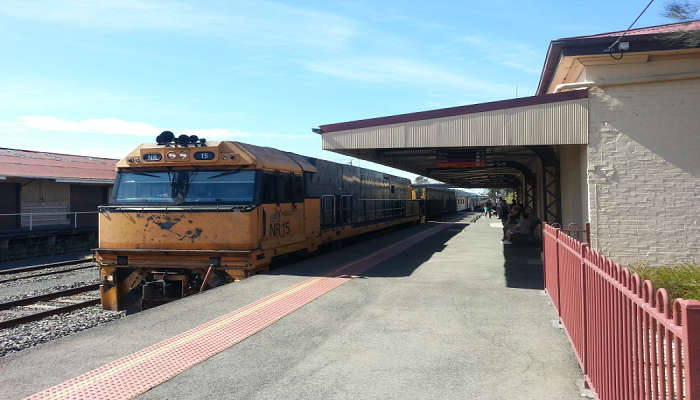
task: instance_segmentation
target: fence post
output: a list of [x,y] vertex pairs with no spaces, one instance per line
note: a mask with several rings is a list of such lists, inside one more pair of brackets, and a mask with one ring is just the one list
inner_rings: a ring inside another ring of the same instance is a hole
[[559,255],[559,251],[560,243],[559,238],[561,230],[560,228],[555,228],[555,251],[556,269],[557,291],[557,310],[560,321],[561,319],[561,300],[560,295],[561,289],[560,268]]
[[590,222],[586,222],[585,224],[585,228],[586,242],[589,246],[591,244],[590,235]]
[[32,231],[33,224],[33,220],[32,219],[33,215],[31,212],[29,215],[29,231]]
[[78,215],[77,212],[74,212],[74,229],[77,229],[77,219]]
[[582,368],[584,376],[587,376],[588,372],[588,352],[587,343],[588,329],[587,324],[588,320],[587,311],[587,289],[586,272],[587,266],[585,262],[586,256],[589,250],[589,243],[583,243],[581,249],[581,288],[582,310],[582,328],[583,332],[582,355],[583,363]]
[[684,363],[685,369],[684,374],[686,381],[686,399],[691,400],[700,400],[700,301],[686,300],[682,314],[683,329],[686,342],[684,354]]
[[547,247],[545,231],[545,227],[546,223],[542,223],[541,226],[542,249],[543,251],[543,283],[545,288],[545,292],[549,293],[549,289],[547,286]]

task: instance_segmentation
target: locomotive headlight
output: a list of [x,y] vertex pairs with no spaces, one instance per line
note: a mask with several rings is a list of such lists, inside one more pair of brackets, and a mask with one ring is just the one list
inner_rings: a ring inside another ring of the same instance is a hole
[[188,157],[188,153],[184,151],[181,151],[178,155],[179,159],[184,160],[186,160]]
[[174,152],[168,152],[167,154],[167,158],[170,160],[175,160],[177,158],[177,154]]

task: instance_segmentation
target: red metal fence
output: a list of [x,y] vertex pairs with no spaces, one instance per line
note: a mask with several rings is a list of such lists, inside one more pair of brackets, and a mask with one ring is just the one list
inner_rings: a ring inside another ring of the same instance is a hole
[[700,400],[700,301],[677,299],[670,305],[666,290],[662,288],[655,291],[650,281],[642,281],[640,277],[593,250],[587,245],[567,235],[559,229],[546,224],[543,229],[545,287],[558,312],[563,326],[571,342],[587,382],[601,400],[616,399],[644,400],[649,399],[688,400]]

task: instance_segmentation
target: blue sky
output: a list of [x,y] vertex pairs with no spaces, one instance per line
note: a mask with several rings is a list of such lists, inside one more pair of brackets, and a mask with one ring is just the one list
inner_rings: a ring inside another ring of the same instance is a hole
[[[625,29],[648,1],[598,1],[367,1],[191,1],[138,0],[26,1],[2,0],[0,8],[0,146],[119,158],[141,142],[150,142],[163,129],[194,134],[211,139],[229,139],[264,145],[345,163],[349,158],[320,150],[320,138],[310,130],[322,124],[511,98],[534,94],[550,39]],[[664,2],[658,0],[634,26],[639,27],[671,22],[660,15]],[[360,166],[390,170],[362,161]],[[392,171],[408,178],[415,175]]]

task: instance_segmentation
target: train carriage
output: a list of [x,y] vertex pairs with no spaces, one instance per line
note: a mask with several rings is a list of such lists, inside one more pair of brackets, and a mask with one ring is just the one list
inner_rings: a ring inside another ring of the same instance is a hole
[[230,141],[210,142],[183,135],[176,139],[167,131],[159,136],[159,144],[142,144],[117,163],[117,178],[110,204],[99,208],[99,247],[95,252],[95,258],[101,268],[102,305],[104,309],[135,311],[201,291],[206,287],[241,279],[267,269],[274,257],[300,251],[313,252],[324,244],[396,225],[419,221],[419,203],[411,198],[410,180],[362,168],[330,162],[270,148]]
[[457,212],[457,204],[455,191],[451,189],[445,189],[429,187],[420,187],[413,190],[413,197],[423,201],[424,213],[427,219],[432,219],[445,214]]
[[471,211],[472,207],[473,207],[472,202],[472,198],[473,196],[466,192],[459,190],[455,190],[456,202],[456,211],[458,212],[467,211]]

